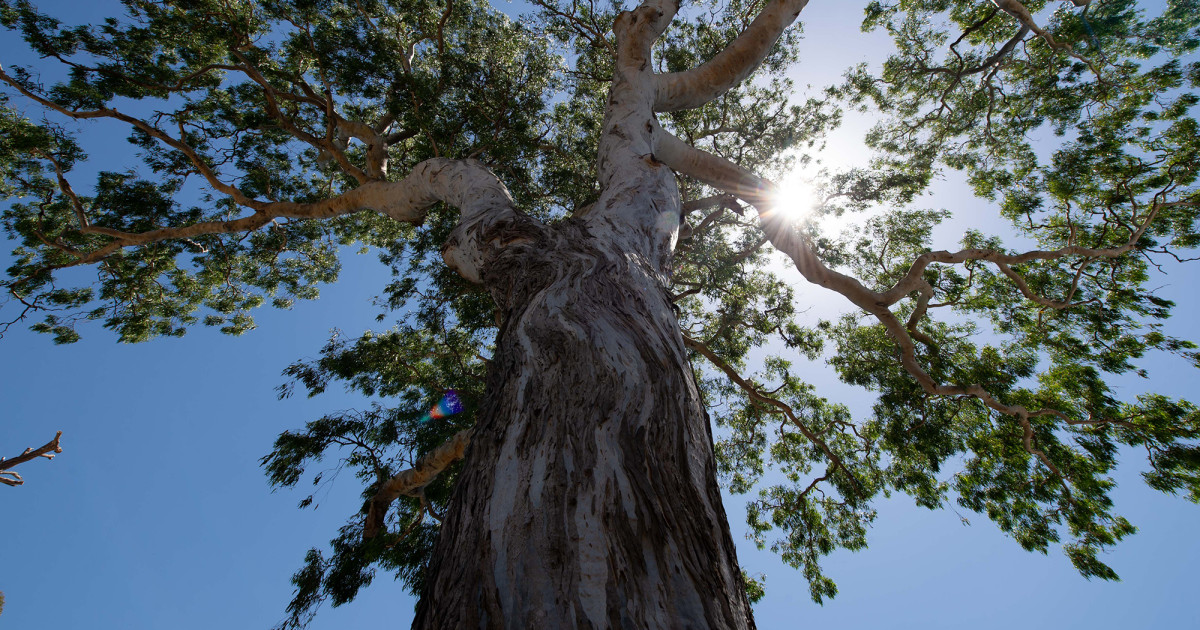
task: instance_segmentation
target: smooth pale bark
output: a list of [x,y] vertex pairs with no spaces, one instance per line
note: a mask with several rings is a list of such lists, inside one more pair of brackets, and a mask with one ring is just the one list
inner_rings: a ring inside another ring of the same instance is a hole
[[655,76],[656,99],[655,111],[666,112],[696,108],[724,94],[747,77],[762,63],[785,29],[793,23],[809,0],[774,0],[767,4],[746,29],[728,46],[704,64],[683,72]]
[[448,250],[447,260],[470,260],[504,316],[490,367],[486,396],[436,547],[413,627],[434,630],[453,628],[753,628],[753,623],[716,479],[710,428],[665,285],[679,226],[680,198],[672,171],[652,157],[654,85],[648,62],[650,45],[670,20],[674,5],[665,3],[622,14],[617,21],[618,61],[599,150],[600,198],[588,214],[547,228],[517,214],[461,227]]

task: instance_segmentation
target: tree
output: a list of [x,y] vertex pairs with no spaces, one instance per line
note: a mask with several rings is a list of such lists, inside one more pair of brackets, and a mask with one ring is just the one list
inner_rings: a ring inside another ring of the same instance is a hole
[[[1168,2],[1160,15],[1146,17],[1133,2],[872,2],[863,26],[891,34],[897,49],[878,72],[863,66],[821,96],[793,105],[784,72],[795,59],[793,22],[807,2],[646,4],[633,8],[539,2],[531,19],[516,24],[481,2],[129,2],[125,18],[94,27],[64,27],[25,2],[3,3],[2,22],[66,71],[51,85],[26,68],[4,68],[3,150],[8,234],[20,241],[5,285],[17,320],[69,343],[83,320],[100,320],[127,342],[178,334],[200,322],[237,335],[254,326],[249,311],[268,300],[283,308],[336,278],[338,252],[355,243],[377,248],[396,274],[379,303],[400,319],[391,331],[331,340],[317,360],[296,362],[286,373],[312,395],[338,381],[390,404],[322,418],[281,436],[263,463],[276,485],[295,486],[314,462],[332,451],[364,481],[364,502],[326,552],[309,551],[287,624],[302,625],[320,601],[348,602],[381,566],[422,594],[416,626],[645,626],[750,627],[749,595],[758,591],[738,567],[716,480],[723,474],[733,492],[761,491],[749,506],[755,532],[783,531],[773,548],[805,573],[817,601],[836,592],[818,562],[835,547],[862,548],[875,496],[901,490],[929,508],[956,503],[989,516],[1028,550],[1059,543],[1084,576],[1116,577],[1097,554],[1132,531],[1108,498],[1119,444],[1147,449],[1150,486],[1200,499],[1200,417],[1192,403],[1155,394],[1122,401],[1111,386],[1114,375],[1137,371],[1148,352],[1171,352],[1197,363],[1193,345],[1159,330],[1172,305],[1151,290],[1150,269],[1195,249],[1197,130],[1192,116],[1200,65],[1186,59],[1200,43],[1195,2]],[[868,139],[878,156],[867,168],[825,174],[814,218],[795,222],[768,179],[814,148],[847,107],[867,110],[881,121]],[[931,250],[930,234],[947,213],[909,206],[942,169],[962,170],[982,200],[997,200],[1014,226],[1008,248],[995,236],[971,231],[958,251]],[[69,181],[81,150],[63,121],[97,119],[128,124],[143,169],[100,173],[91,195],[78,195]],[[845,381],[879,393],[871,418],[859,418],[823,398],[796,373],[798,357],[825,358]],[[770,264],[779,251],[805,280],[840,294],[855,312],[808,328],[798,323],[793,289]],[[452,387],[467,401],[467,412],[435,425],[418,421],[425,408]],[[858,234],[831,235],[820,217],[864,213]],[[783,483],[763,479],[768,463],[785,472]],[[746,368],[764,349],[773,352],[756,373]]]

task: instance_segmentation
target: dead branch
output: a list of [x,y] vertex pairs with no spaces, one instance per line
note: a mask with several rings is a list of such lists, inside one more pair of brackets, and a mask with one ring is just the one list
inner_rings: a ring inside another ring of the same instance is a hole
[[0,483],[11,486],[23,485],[24,481],[20,474],[10,469],[20,464],[42,457],[49,459],[53,459],[57,453],[61,453],[63,449],[60,445],[61,429],[49,443],[37,448],[27,448],[23,453],[10,459],[0,458]]

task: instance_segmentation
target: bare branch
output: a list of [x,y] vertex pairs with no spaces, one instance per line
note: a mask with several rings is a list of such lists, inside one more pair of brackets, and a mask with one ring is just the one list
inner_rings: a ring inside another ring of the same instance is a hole
[[57,453],[61,453],[63,449],[60,445],[62,431],[58,431],[53,439],[43,446],[36,448],[28,448],[21,454],[9,459],[0,458],[0,483],[11,486],[23,485],[24,481],[20,474],[9,470],[18,465],[42,457],[49,459],[53,459]]
[[401,472],[384,482],[370,502],[363,532],[363,541],[373,539],[383,527],[387,510],[392,502],[401,496],[421,497],[423,487],[430,483],[449,466],[463,457],[472,435],[473,428],[463,430],[457,433],[449,440],[420,458],[412,468]]

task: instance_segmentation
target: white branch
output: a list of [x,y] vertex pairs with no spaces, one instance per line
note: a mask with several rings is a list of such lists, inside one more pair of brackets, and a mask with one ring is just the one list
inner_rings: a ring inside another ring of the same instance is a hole
[[771,0],[747,28],[733,42],[706,63],[688,71],[657,76],[655,111],[666,112],[698,107],[720,96],[746,78],[759,66],[786,28],[795,21],[809,0]]
[[691,177],[743,199],[758,209],[763,230],[775,248],[791,258],[802,275],[810,282],[837,291],[865,310],[874,314],[887,309],[881,304],[880,295],[864,286],[856,279],[828,268],[816,255],[807,241],[794,228],[784,214],[772,211],[775,185],[744,168],[724,159],[691,146],[656,125],[653,135],[654,156],[677,172]]

